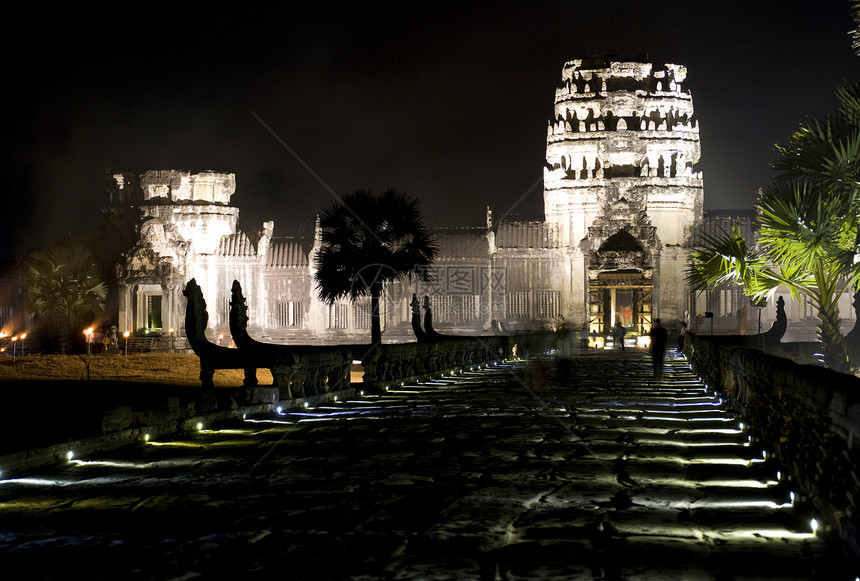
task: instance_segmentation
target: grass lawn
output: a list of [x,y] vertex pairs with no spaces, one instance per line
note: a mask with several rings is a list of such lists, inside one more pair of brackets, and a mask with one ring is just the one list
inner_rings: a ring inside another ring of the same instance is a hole
[[[10,356],[0,357],[0,382],[12,382],[34,380],[112,380],[124,382],[140,382],[187,386],[200,386],[199,374],[200,370],[199,359],[195,354],[173,353],[157,353],[131,354],[127,357],[114,353],[90,355],[30,355],[14,358]],[[243,383],[244,371],[238,370],[216,370],[214,377],[215,387],[239,387]],[[269,369],[259,369],[257,374],[260,385],[271,385],[272,379]]]

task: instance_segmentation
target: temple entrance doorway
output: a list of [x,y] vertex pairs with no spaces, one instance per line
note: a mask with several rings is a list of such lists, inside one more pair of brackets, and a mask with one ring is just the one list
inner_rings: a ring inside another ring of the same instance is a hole
[[140,285],[137,292],[135,326],[136,330],[141,331],[145,334],[161,334],[163,327],[163,293],[160,285]]
[[162,295],[149,295],[147,298],[147,308],[146,331],[149,332],[160,332],[162,328]]
[[613,271],[598,273],[596,279],[590,279],[590,302],[589,307],[590,317],[589,328],[604,336],[620,321],[629,334],[641,335],[647,333],[651,326],[652,296],[653,287],[651,281],[641,271]]

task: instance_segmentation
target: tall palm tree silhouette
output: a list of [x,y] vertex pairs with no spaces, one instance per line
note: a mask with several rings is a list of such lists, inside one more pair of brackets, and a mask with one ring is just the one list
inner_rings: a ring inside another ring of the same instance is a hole
[[360,190],[346,195],[338,202],[325,209],[320,218],[321,247],[315,259],[315,281],[319,297],[329,304],[346,297],[352,301],[369,295],[371,300],[371,341],[374,346],[381,344],[380,299],[385,284],[406,276],[416,276],[419,280],[428,281],[430,274],[429,267],[438,255],[438,248],[423,223],[419,200],[397,190],[388,190],[378,194]]

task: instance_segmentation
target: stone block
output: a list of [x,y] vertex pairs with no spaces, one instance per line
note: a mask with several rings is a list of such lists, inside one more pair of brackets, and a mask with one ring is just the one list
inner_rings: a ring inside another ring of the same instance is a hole
[[256,387],[249,390],[249,404],[276,404],[279,400],[279,389],[274,386],[264,386],[262,387]]
[[129,406],[118,406],[120,407],[106,410],[102,418],[101,427],[102,433],[107,433],[119,431],[129,428],[132,424],[134,416]]

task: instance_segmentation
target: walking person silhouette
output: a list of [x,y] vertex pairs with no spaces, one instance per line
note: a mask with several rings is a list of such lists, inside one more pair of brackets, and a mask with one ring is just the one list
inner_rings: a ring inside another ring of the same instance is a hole
[[685,335],[687,331],[688,327],[687,322],[682,322],[681,327],[678,338],[677,352],[679,355],[683,353],[684,344],[685,340]]
[[668,336],[666,329],[662,327],[660,319],[656,318],[649,332],[652,362],[655,376],[658,381],[662,381],[664,364],[664,357]]

